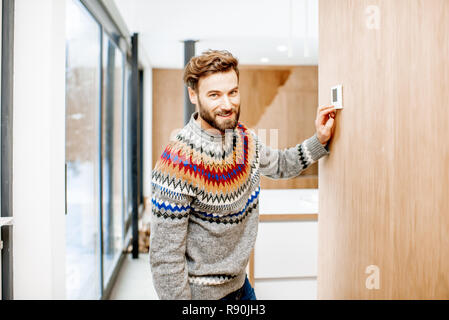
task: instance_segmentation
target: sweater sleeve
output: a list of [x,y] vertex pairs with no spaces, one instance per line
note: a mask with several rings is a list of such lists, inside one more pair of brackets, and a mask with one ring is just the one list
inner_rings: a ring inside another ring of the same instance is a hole
[[315,134],[301,143],[292,148],[281,150],[273,149],[260,142],[260,173],[263,175],[273,179],[286,179],[295,177],[299,175],[312,164],[316,162],[322,157],[330,154],[327,148],[322,145]]
[[189,193],[185,183],[182,178],[174,173],[176,169],[176,165],[169,161],[164,161],[162,158],[158,163],[153,171],[153,180],[152,211],[150,223],[150,262],[155,289],[160,299],[164,300],[191,299],[191,293],[188,281],[188,272],[186,258],[186,243],[190,210],[193,199],[192,194]]

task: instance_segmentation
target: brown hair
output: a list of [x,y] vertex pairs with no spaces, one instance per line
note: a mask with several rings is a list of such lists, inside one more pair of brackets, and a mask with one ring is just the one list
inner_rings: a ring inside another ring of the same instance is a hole
[[230,52],[223,50],[208,50],[204,52],[199,56],[196,56],[190,59],[189,63],[186,66],[184,72],[184,82],[186,85],[194,90],[198,90],[197,85],[200,78],[214,73],[221,72],[226,72],[232,69],[236,72],[238,80],[239,78],[238,61]]

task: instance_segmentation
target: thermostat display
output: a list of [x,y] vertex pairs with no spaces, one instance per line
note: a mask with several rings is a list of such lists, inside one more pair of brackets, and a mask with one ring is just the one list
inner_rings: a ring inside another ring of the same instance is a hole
[[331,88],[331,105],[335,106],[336,109],[343,109],[342,87],[342,85],[338,85]]

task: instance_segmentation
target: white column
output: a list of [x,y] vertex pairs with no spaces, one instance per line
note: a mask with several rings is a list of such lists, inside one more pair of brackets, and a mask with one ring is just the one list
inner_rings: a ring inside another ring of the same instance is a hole
[[13,177],[14,251],[14,299],[65,299],[65,195],[64,191],[65,135],[65,0],[16,0],[15,5],[14,91],[13,146]]

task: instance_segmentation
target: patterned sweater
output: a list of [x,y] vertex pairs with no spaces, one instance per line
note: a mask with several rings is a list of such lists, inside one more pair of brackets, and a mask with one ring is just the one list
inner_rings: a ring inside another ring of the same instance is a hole
[[315,135],[295,147],[284,150],[274,150],[260,142],[255,134],[240,123],[232,130],[224,135],[217,135],[203,130],[195,120],[199,113],[195,113],[188,124],[180,131],[175,140],[169,143],[155,167],[152,176],[153,189],[150,242],[150,261],[155,289],[160,299],[219,299],[240,288],[244,283],[248,261],[255,242],[258,229],[258,209],[260,185],[260,174],[275,179],[295,177],[312,164],[329,153]]

